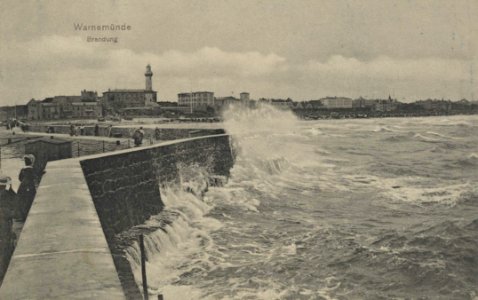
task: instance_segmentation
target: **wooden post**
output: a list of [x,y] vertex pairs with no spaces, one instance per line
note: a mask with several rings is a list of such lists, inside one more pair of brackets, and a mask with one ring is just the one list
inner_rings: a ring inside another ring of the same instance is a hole
[[0,171],[2,166],[1,165],[1,158],[2,160],[1,153],[1,146],[0,149]]
[[130,148],[130,139],[128,139],[128,148]]
[[78,157],[80,157],[80,143],[78,140],[77,145],[77,149]]
[[162,294],[158,294],[158,300],[164,300],[163,295]]
[[148,289],[146,273],[146,265],[145,256],[144,241],[144,237],[142,233],[140,236],[140,242],[141,262],[141,271],[142,275],[143,291],[143,295],[145,300],[148,300]]
[[102,143],[103,153],[105,152],[105,142],[103,139]]

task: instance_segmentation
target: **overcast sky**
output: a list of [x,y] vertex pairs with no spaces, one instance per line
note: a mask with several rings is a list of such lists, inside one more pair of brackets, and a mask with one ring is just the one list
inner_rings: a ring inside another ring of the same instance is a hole
[[[251,92],[251,98],[269,97],[305,100],[335,95],[353,97],[386,97],[390,94],[400,100],[408,102],[421,98],[478,99],[478,93],[478,0],[449,1],[402,0],[398,1],[375,0],[365,1],[278,0],[118,1],[25,1],[1,0],[0,5],[0,105],[26,103],[30,98],[40,99],[56,95],[78,95],[82,89],[102,91],[115,88],[144,88],[144,73],[146,64],[150,63],[154,72],[153,88],[158,91],[159,100],[177,100],[177,93],[198,90],[214,91],[216,96],[238,95],[243,91]],[[127,24],[133,28],[125,32],[96,32],[74,31],[74,22],[92,25]],[[118,43],[87,43],[87,37],[118,37]]]

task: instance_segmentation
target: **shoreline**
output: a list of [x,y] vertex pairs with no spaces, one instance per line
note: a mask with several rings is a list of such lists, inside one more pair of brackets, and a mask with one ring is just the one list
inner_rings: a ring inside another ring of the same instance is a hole
[[[100,121],[96,119],[66,119],[33,121],[25,121],[31,125],[68,125],[72,124],[79,125],[88,125],[97,124],[101,126],[111,126],[124,128],[139,125],[156,126],[160,128],[186,128],[193,123],[195,128],[199,125],[203,125],[202,128],[215,129],[221,128],[221,124],[225,121],[222,116],[211,118],[190,117],[171,119],[166,119],[160,116],[137,116],[130,120],[114,121],[116,120]],[[478,111],[458,112],[450,112],[446,113],[440,112],[376,112],[366,111],[314,110],[289,110],[301,121],[327,120],[334,119],[371,119],[394,118],[409,118],[432,117],[440,117],[461,116],[478,115]]]

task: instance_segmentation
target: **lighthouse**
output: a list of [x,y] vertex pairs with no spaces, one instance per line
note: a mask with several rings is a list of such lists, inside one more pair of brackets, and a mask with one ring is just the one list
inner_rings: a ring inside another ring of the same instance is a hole
[[152,80],[153,72],[151,70],[151,66],[148,64],[146,67],[145,78],[146,76],[145,85],[146,90],[151,91],[152,91]]

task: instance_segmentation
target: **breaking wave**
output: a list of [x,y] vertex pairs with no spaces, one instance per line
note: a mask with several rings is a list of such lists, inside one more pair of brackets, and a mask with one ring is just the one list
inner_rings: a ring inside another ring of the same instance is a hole
[[[474,134],[462,139],[455,136],[460,118],[453,118],[453,127],[441,119],[396,119],[378,123],[372,120],[343,122],[333,121],[306,123],[298,121],[292,113],[264,106],[255,110],[233,108],[224,114],[226,132],[232,135],[237,156],[229,179],[211,180],[213,175],[199,169],[185,168],[181,171],[179,184],[162,188],[161,195],[166,209],[142,226],[154,229],[145,237],[148,260],[147,266],[149,290],[152,295],[160,293],[167,299],[403,299],[411,298],[436,299],[473,299],[478,293],[476,250],[478,246],[478,234],[476,174],[473,170],[478,158],[473,147],[478,144]],[[135,274],[136,282],[140,284],[138,245],[134,244],[126,252]],[[474,120],[463,122],[473,124]]]

